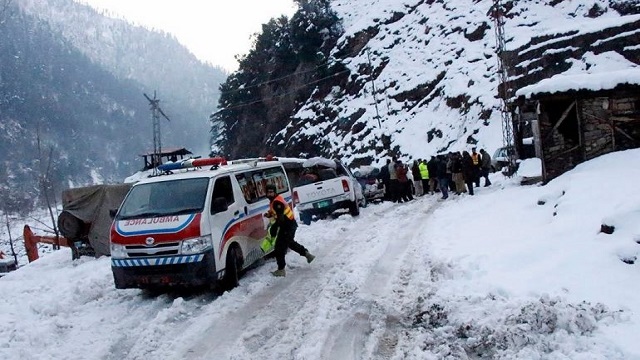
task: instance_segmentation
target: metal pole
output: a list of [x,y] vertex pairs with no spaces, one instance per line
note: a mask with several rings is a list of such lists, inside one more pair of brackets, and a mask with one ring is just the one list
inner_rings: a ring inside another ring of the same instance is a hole
[[[503,146],[513,145],[515,147],[513,136],[513,126],[512,121],[508,107],[507,102],[511,95],[508,87],[508,82],[507,65],[502,57],[503,54],[506,49],[506,45],[504,29],[504,17],[502,11],[501,0],[494,0],[494,17],[496,41],[496,49],[499,73],[499,82],[498,86],[502,100],[501,105],[502,130],[503,134]],[[516,156],[515,151],[508,151],[507,154],[509,165],[509,175],[513,174],[515,167],[515,160]]]
[[367,49],[367,54],[368,60],[371,70],[371,76],[370,76],[373,92],[374,102],[376,114],[376,120],[377,118],[379,128],[381,128],[381,124],[379,112],[377,102],[378,104],[376,93],[376,89],[374,80],[373,75],[373,68],[370,55],[369,49]]

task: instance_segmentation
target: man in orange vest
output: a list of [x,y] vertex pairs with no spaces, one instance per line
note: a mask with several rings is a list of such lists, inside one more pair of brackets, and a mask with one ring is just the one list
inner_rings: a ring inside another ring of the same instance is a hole
[[264,216],[272,219],[274,222],[270,229],[271,236],[276,236],[274,252],[276,258],[278,269],[272,272],[272,275],[280,277],[286,276],[285,267],[286,266],[285,257],[288,247],[306,258],[309,264],[316,258],[303,246],[295,241],[295,233],[298,226],[291,207],[282,196],[277,194],[277,190],[275,184],[268,184],[265,189],[266,191],[266,196],[270,201],[270,209]]
[[475,187],[480,187],[481,164],[481,156],[476,151],[476,147],[473,147],[471,156],[473,163],[473,178],[474,176],[473,182],[475,183]]

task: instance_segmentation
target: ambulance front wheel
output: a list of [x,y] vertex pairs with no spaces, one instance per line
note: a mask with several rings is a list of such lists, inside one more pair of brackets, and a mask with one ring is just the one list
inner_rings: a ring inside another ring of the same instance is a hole
[[223,279],[223,290],[231,290],[239,285],[239,280],[240,274],[242,267],[242,254],[237,246],[232,246],[228,251],[226,259],[226,266],[225,273]]

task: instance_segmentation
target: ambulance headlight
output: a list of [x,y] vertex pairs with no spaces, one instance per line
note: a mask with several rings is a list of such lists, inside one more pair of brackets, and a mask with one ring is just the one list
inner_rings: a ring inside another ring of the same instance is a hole
[[111,257],[116,259],[120,259],[128,257],[127,256],[126,247],[123,245],[111,243],[110,246]]
[[182,243],[181,254],[186,255],[194,254],[203,252],[211,247],[211,236],[203,236],[201,237],[185,240]]

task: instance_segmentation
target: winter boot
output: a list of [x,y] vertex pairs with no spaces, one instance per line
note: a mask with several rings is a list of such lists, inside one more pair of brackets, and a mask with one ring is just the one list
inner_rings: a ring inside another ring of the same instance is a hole
[[310,251],[306,251],[304,256],[306,257],[308,263],[311,263],[315,258],[315,256],[310,253],[308,252]]
[[286,272],[285,269],[279,269],[277,270],[272,272],[272,275],[276,277],[284,277],[286,276]]

